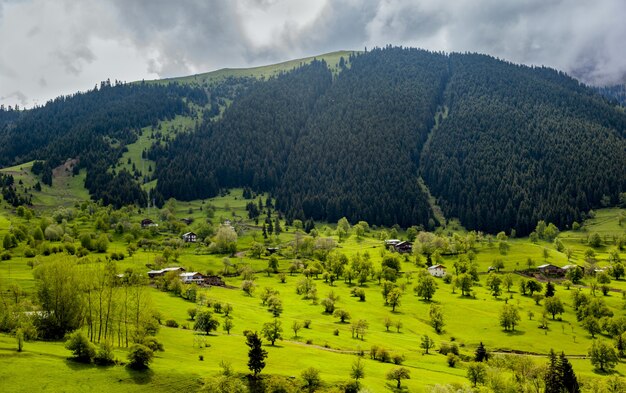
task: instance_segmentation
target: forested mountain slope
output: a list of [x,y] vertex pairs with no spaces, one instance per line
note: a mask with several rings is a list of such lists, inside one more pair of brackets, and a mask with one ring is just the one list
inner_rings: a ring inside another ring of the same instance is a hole
[[617,203],[617,193],[626,186],[626,156],[624,138],[626,116],[610,106],[601,98],[565,75],[546,68],[532,68],[505,63],[487,56],[454,54],[450,56],[451,78],[446,91],[446,102],[449,107],[449,116],[433,134],[423,154],[421,164],[424,177],[432,192],[440,198],[440,203],[447,215],[457,217],[467,226],[493,232],[513,228],[527,234],[542,219],[565,225],[581,219],[581,213],[599,205],[603,197],[613,204]]
[[[245,186],[274,193],[279,207],[291,218],[312,218],[333,221],[340,217],[388,225],[426,224],[432,213],[416,182],[420,173],[449,217],[459,217],[466,226],[491,232],[513,229],[525,234],[542,218],[563,226],[571,223],[592,207],[617,203],[618,194],[626,188],[626,163],[625,146],[626,115],[590,89],[562,73],[550,69],[514,65],[488,56],[471,54],[439,54],[419,50],[388,47],[349,57],[349,64],[329,84],[329,77],[312,78],[307,67],[260,84],[227,111],[220,122],[206,125],[202,134],[181,137],[164,150],[152,153],[165,157],[158,162],[159,191],[164,197],[191,198],[212,196],[222,187]],[[440,126],[433,128],[435,115],[441,117]],[[446,107],[447,118],[436,111]],[[312,88],[316,94],[302,94]]]
[[139,128],[153,124],[159,120],[172,118],[178,114],[186,114],[189,110],[189,101],[204,105],[207,101],[207,95],[203,90],[175,84],[164,86],[144,84],[113,84],[104,81],[100,86],[90,91],[56,99],[41,107],[22,112],[15,116],[15,111],[4,110],[0,118],[11,119],[0,123],[0,164],[6,166],[36,159],[45,161],[41,170],[44,183],[51,184],[52,169],[69,158],[79,159],[76,169],[87,168],[86,186],[95,199],[102,199],[104,203],[119,206],[130,203],[145,204],[146,195],[126,172],[114,173],[108,170],[121,154],[124,146],[136,139]]
[[389,225],[398,224],[406,227],[415,224],[426,224],[431,215],[426,198],[418,186],[418,170],[417,165],[422,147],[434,122],[434,117],[447,76],[447,61],[444,56],[415,49],[390,48],[386,50],[376,50],[366,55],[352,58],[350,68],[341,72],[333,85],[318,102],[301,137],[290,156],[285,177],[276,191],[279,206],[290,217],[302,217],[334,221],[346,215],[353,223],[359,220]]

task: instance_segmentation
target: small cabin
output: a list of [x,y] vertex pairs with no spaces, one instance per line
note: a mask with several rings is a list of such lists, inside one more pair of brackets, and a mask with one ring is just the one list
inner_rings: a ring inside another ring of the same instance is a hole
[[142,228],[157,227],[158,225],[159,224],[154,223],[154,221],[148,218],[146,218],[141,221],[141,226]]
[[187,232],[186,234],[185,232],[182,236],[183,241],[189,243],[189,242],[194,243],[197,241],[197,235],[193,232]]
[[394,250],[400,253],[410,253],[412,250],[412,245],[410,242],[406,241],[402,241],[392,246]]
[[266,250],[269,255],[270,255],[274,254],[278,252],[280,248],[278,247],[267,247]]
[[560,276],[564,275],[564,270],[557,266],[550,264],[544,264],[539,266],[536,268],[540,271],[539,272],[546,276]]
[[198,272],[184,272],[179,275],[183,283],[195,283],[199,284],[204,282],[205,276]]
[[179,220],[187,225],[191,225],[192,224],[194,220],[191,218],[181,218],[183,219]]
[[446,268],[445,266],[440,264],[436,264],[436,265],[431,266],[427,269],[431,276],[438,277],[440,278],[446,275]]

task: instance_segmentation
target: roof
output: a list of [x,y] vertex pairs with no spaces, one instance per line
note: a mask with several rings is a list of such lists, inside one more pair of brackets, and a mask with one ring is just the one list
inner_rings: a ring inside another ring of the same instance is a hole
[[537,267],[539,269],[543,269],[551,267],[555,268],[560,269],[559,267],[551,264],[544,264]]
[[199,274],[202,275],[201,273],[197,272],[184,272],[179,275],[181,277],[192,277]]
[[184,233],[182,236],[184,237],[193,235],[198,236],[193,232],[186,232],[188,233]]
[[428,267],[428,270],[432,270],[439,269],[439,268],[443,269],[447,268],[445,266],[440,264],[438,264]]
[[150,274],[160,274],[172,271],[182,270],[184,271],[185,269],[181,267],[168,267],[170,268],[166,268],[158,270],[151,270],[147,273]]
[[566,270],[573,269],[579,267],[581,267],[575,264],[568,264],[570,265],[566,265],[561,268],[561,269]]

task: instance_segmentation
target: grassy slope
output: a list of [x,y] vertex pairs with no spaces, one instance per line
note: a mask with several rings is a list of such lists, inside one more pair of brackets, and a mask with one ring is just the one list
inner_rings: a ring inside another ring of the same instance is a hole
[[[55,208],[59,206],[72,206],[77,202],[89,199],[89,193],[84,187],[84,180],[87,173],[83,170],[76,176],[72,176],[71,171],[66,171],[63,165],[54,170],[52,187],[42,184],[42,192],[32,191],[34,207],[38,209],[46,209]],[[16,184],[21,181],[24,185],[17,185],[18,193],[23,193],[25,187],[31,189],[40,180],[31,171],[33,162],[27,162],[27,163],[0,169],[2,173],[14,175]],[[5,203],[1,204],[6,208],[8,207]]]
[[299,59],[292,60],[275,64],[250,68],[226,68],[206,73],[176,78],[173,78],[151,81],[156,83],[165,82],[177,82],[203,85],[207,83],[218,82],[229,77],[241,77],[268,78],[277,74],[291,70],[300,66],[300,65],[309,63],[315,59],[320,60],[325,60],[331,69],[336,73],[340,58],[343,57],[347,61],[350,54],[356,51],[338,51],[325,54]]

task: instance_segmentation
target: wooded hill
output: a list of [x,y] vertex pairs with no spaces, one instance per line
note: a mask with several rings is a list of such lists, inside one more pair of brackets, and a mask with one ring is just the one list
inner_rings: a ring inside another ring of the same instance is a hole
[[[416,49],[389,47],[343,57],[332,71],[324,61],[315,61],[266,80],[250,83],[227,100],[218,100],[215,92],[224,86],[185,87],[175,83],[133,87],[153,93],[134,108],[146,115],[131,124],[106,128],[109,120],[93,117],[99,128],[132,131],[112,134],[120,144],[89,143],[80,148],[56,150],[23,135],[39,128],[23,126],[25,118],[50,119],[61,122],[73,118],[40,107],[37,116],[25,114],[17,121],[3,123],[0,154],[6,164],[29,158],[56,159],[81,156],[81,163],[97,161],[89,155],[132,142],[134,129],[188,110],[190,100],[207,108],[204,120],[194,132],[180,134],[167,144],[155,144],[147,156],[156,162],[157,187],[152,196],[159,202],[171,197],[187,200],[216,196],[223,188],[242,187],[271,192],[286,217],[334,221],[345,216],[352,222],[364,220],[372,224],[434,226],[430,204],[418,183],[421,176],[447,217],[459,217],[466,227],[493,232],[516,229],[519,235],[527,233],[542,219],[563,227],[582,219],[588,209],[618,203],[619,193],[626,191],[626,113],[615,104],[561,72],[541,67],[519,66],[484,55],[435,53]],[[115,204],[142,202],[135,197],[114,198],[124,186],[106,179],[87,178],[93,196]],[[72,107],[75,97],[52,105]],[[62,131],[46,128],[46,135],[55,135],[63,136]],[[95,90],[104,108],[108,98]],[[156,109],[151,103],[160,103],[171,110]],[[221,114],[216,105],[221,104],[230,104]],[[120,174],[94,170],[120,179]]]

